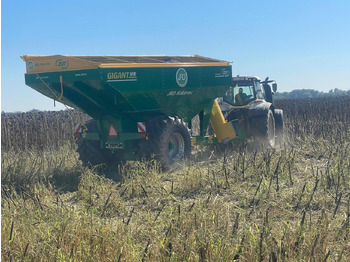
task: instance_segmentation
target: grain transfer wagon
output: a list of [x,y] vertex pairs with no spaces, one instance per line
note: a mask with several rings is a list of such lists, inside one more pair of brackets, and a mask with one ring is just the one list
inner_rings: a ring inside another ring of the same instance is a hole
[[[253,137],[273,146],[281,139],[283,126],[283,112],[274,108],[271,94],[276,90],[276,83],[270,85],[271,81],[262,81],[256,77],[233,77],[230,62],[196,55],[191,56],[43,56],[25,55],[21,57],[26,63],[25,81],[27,85],[46,96],[59,101],[71,107],[79,109],[94,118],[83,125],[81,129],[77,128],[76,136],[80,158],[84,164],[119,163],[123,161],[156,158],[165,168],[190,157],[192,146],[216,143],[228,143]],[[192,120],[196,115],[200,121],[197,134],[190,132]]]

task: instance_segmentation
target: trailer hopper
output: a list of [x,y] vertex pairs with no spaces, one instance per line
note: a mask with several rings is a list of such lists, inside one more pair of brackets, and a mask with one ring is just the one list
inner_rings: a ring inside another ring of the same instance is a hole
[[[216,117],[218,121],[211,121],[225,126],[222,130],[224,135],[217,141],[231,139],[235,136],[232,125],[225,122],[219,109],[212,115],[212,108],[219,108],[214,103],[215,98],[222,95],[229,89],[232,82],[232,75],[230,63],[226,61],[196,55],[190,56],[66,56],[59,55],[47,56],[25,55],[21,57],[26,63],[25,81],[27,85],[46,96],[59,101],[71,107],[80,109],[95,119],[96,123],[87,125],[89,133],[84,135],[84,140],[78,143],[80,156],[83,161],[97,164],[116,157],[110,155],[118,155],[118,160],[139,159],[141,155],[165,156],[160,161],[165,165],[180,161],[184,156],[188,157],[191,149],[191,139],[186,126],[190,127],[192,118],[198,114],[200,119],[200,135],[196,141],[204,141],[210,117]],[[153,146],[158,143],[164,143],[158,149]],[[82,148],[89,141],[95,143],[86,146]],[[84,154],[90,150],[91,154],[85,157]],[[92,146],[96,149],[91,151]]]
[[192,56],[63,56],[59,55],[51,56],[42,56],[24,55],[23,59],[26,63],[27,72],[25,76],[26,84],[44,95],[75,108],[79,108],[96,119],[102,114],[109,114],[118,118],[124,113],[129,114],[137,114],[144,113],[151,115],[163,114],[177,116],[188,121],[206,107],[212,104],[214,99],[225,91],[231,85],[231,67],[228,62],[196,55]]

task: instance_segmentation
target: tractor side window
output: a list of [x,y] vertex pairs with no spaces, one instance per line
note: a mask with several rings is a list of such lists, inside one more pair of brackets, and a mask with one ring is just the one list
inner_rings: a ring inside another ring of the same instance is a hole
[[264,93],[262,86],[260,83],[255,83],[256,87],[256,95],[258,99],[264,99],[265,96]]
[[252,98],[254,98],[254,89],[253,85],[236,85],[234,88],[234,93],[233,91],[234,99],[234,103],[238,105],[242,105],[246,104],[251,101]]
[[229,104],[233,104],[234,102],[234,94],[233,92],[234,88],[232,87],[230,87],[225,94],[223,98],[223,101],[229,103]]

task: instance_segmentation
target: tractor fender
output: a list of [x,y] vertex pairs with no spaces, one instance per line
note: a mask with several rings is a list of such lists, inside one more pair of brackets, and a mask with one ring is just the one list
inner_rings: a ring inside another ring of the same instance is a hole
[[256,117],[260,116],[267,115],[269,110],[271,109],[273,112],[273,107],[272,103],[268,102],[261,100],[263,101],[253,101],[250,105],[248,111],[248,117]]

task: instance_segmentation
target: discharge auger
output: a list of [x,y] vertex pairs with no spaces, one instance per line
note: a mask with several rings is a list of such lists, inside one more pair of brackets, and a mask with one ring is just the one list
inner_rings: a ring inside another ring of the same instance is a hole
[[[25,81],[27,85],[46,96],[59,101],[71,107],[79,109],[94,119],[84,124],[84,128],[76,127],[78,152],[83,163],[89,165],[119,163],[129,160],[149,159],[153,158],[159,161],[165,169],[190,157],[192,146],[219,143],[230,143],[252,137],[273,147],[277,142],[281,142],[283,131],[283,112],[273,108],[272,93],[276,91],[277,85],[268,80],[262,81],[256,77],[233,77],[230,62],[196,55],[192,56],[63,56],[59,55],[47,56],[26,55],[21,57],[26,63]],[[191,119],[199,115],[199,131],[196,135],[192,131]],[[86,132],[80,132],[86,128]]]

